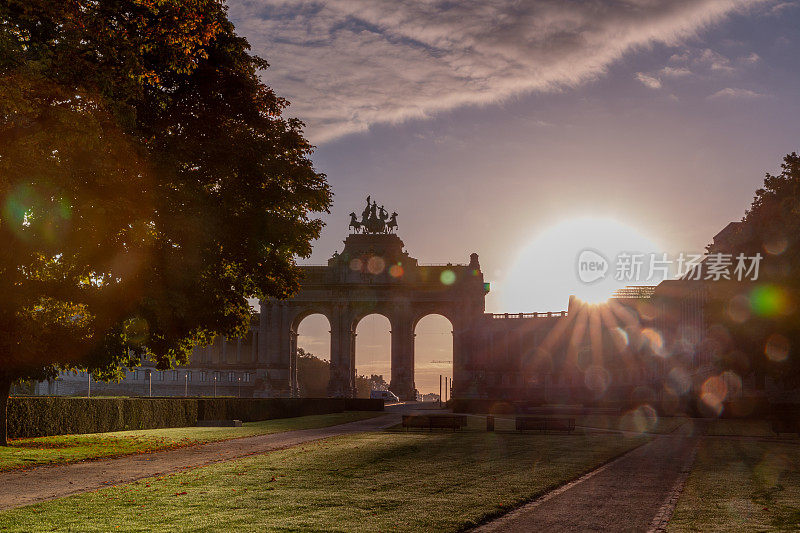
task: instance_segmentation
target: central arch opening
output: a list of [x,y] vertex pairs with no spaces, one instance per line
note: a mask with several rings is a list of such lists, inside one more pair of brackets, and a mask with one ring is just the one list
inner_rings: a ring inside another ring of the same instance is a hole
[[355,381],[357,397],[368,398],[372,390],[387,390],[391,374],[391,326],[388,318],[379,314],[370,314],[360,319],[356,325],[355,354]]
[[304,317],[297,326],[297,371],[298,393],[300,397],[310,397],[319,398],[328,396],[328,387],[330,376],[330,323],[324,314],[316,313]]
[[416,387],[423,401],[437,401],[440,393],[440,381],[443,399],[450,396],[450,392],[444,390],[446,385],[453,378],[453,325],[445,316],[437,314],[429,314],[420,319],[417,323],[414,330],[415,374],[414,378]]

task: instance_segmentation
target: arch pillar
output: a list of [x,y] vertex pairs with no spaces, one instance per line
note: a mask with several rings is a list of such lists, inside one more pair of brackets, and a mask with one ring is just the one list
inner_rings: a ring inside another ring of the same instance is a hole
[[414,379],[414,322],[409,313],[402,313],[392,320],[391,341],[391,378],[389,387],[402,401],[416,401],[416,393]]
[[333,311],[331,319],[331,340],[330,355],[331,359],[330,378],[328,388],[328,395],[334,397],[355,397],[355,367],[354,363],[355,353],[355,333],[352,328],[352,319],[344,306],[339,306]]
[[476,330],[463,320],[453,320],[453,370],[452,397],[457,398],[465,397],[468,393],[470,382],[470,374],[468,370],[472,357],[471,351],[476,345],[476,339],[473,339]]
[[290,344],[289,353],[289,392],[291,397],[299,397],[299,385],[298,378],[297,359],[298,357],[297,352],[298,346],[297,342],[298,338],[298,332],[292,329],[289,333],[289,340]]
[[292,337],[291,310],[285,302],[261,301],[261,315],[260,330],[258,338],[259,346],[258,352],[259,364],[263,365],[265,382],[264,390],[259,393],[270,397],[288,397],[292,395],[293,386],[296,382],[292,377],[292,354],[296,354],[296,338]]

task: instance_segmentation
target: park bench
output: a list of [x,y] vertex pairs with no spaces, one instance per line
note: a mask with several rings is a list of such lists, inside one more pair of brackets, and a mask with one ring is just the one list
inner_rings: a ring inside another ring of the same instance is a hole
[[575,418],[550,418],[527,416],[516,416],[516,429],[519,431],[532,430],[545,431],[564,431],[571,433],[575,428]]
[[442,414],[429,414],[425,415],[402,415],[402,427],[407,428],[419,428],[432,430],[435,429],[451,429],[454,431],[466,426],[466,415]]

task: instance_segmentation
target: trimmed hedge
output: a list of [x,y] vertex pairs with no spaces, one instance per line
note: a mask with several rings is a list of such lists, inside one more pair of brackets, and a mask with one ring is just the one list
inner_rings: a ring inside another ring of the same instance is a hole
[[32,437],[67,434],[91,433],[137,429],[149,429],[171,427],[192,426],[197,424],[197,400],[189,399],[110,398],[22,397],[11,397],[8,406],[8,429],[10,438]]
[[79,398],[57,397],[11,397],[8,406],[8,426],[10,438],[20,438],[67,434],[96,433],[126,430],[195,426],[199,420],[239,419],[245,422],[356,410],[377,411],[383,410],[383,400],[331,398],[275,398],[253,399],[221,398]]
[[294,417],[350,411],[383,411],[383,400],[335,398],[268,398],[260,399],[212,398],[202,398],[198,400],[198,420],[225,420],[238,419],[244,422],[249,422],[280,418]]

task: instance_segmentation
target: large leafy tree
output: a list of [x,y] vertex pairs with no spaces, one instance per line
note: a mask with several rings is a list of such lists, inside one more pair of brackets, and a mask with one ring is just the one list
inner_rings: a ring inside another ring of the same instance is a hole
[[218,334],[235,335],[245,332],[252,312],[246,298],[286,297],[297,289],[300,273],[293,259],[307,255],[323,224],[313,214],[327,210],[332,196],[324,176],[314,170],[301,122],[282,116],[288,103],[260,81],[259,74],[269,65],[249,52],[248,42],[235,34],[222,2],[214,0],[5,0],[0,6],[0,330],[0,443],[6,443],[6,406],[10,383],[20,379],[44,379],[63,369],[86,369],[102,379],[112,379],[147,356],[161,368],[186,362],[192,347]]
[[785,156],[779,175],[766,174],[763,187],[756,191],[753,202],[735,231],[723,242],[711,247],[711,251],[752,257],[760,253],[762,257],[758,279],[751,282],[709,283],[709,292],[712,298],[711,317],[725,328],[725,342],[730,348],[726,354],[722,354],[722,365],[740,372],[754,371],[759,378],[768,375],[791,386],[800,386],[800,286],[800,156],[792,153]]

